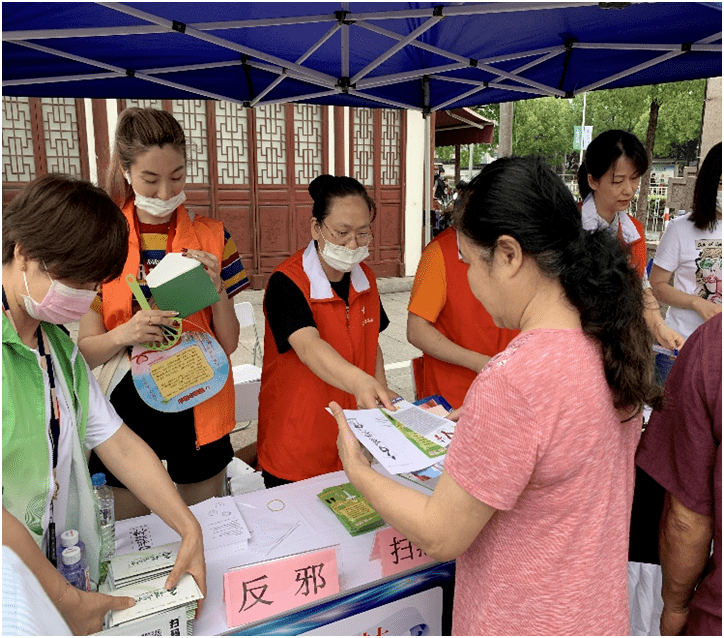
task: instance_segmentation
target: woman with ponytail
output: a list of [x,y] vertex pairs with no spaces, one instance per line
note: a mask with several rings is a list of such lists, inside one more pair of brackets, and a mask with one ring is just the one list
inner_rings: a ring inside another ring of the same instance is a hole
[[[130,108],[120,114],[108,184],[108,192],[121,209],[130,229],[128,255],[120,276],[102,285],[98,296],[80,324],[78,346],[92,368],[103,364],[138,344],[164,341],[166,327],[177,327],[176,312],[156,309],[145,278],[167,252],[176,252],[199,261],[217,289],[219,301],[183,320],[183,330],[198,330],[214,336],[228,357],[238,346],[239,328],[232,297],[249,284],[233,240],[220,221],[191,213],[184,207],[187,170],[185,133],[177,120],[166,110]],[[233,379],[230,374],[221,391],[192,408],[173,413],[157,411],[146,404],[137,391],[128,365],[119,369],[128,371],[108,390],[111,402],[127,424],[168,464],[168,471],[185,501],[189,505],[223,494],[224,470],[234,455],[229,435],[235,424]],[[146,515],[149,510],[124,487],[94,453],[90,459],[91,472],[104,472],[114,492],[117,519]],[[134,298],[125,280],[128,274],[136,278],[152,310],[142,310]]]
[[628,529],[634,480],[634,455],[641,432],[643,404],[660,405],[660,390],[653,380],[652,338],[642,317],[643,300],[640,280],[614,236],[604,230],[584,232],[576,203],[565,185],[539,159],[506,157],[488,166],[470,183],[458,222],[461,252],[468,265],[469,286],[499,327],[522,330],[504,351],[495,356],[475,379],[466,397],[440,481],[429,497],[382,476],[370,467],[338,406],[331,406],[339,425],[339,451],[348,477],[386,521],[431,556],[440,560],[457,559],[452,633],[463,635],[575,635],[629,634],[627,582]]
[[665,323],[645,273],[647,254],[643,224],[626,212],[638,189],[641,177],[649,167],[649,157],[642,143],[632,134],[622,130],[609,130],[600,134],[589,144],[578,174],[579,191],[582,198],[581,209],[584,228],[590,231],[600,228],[607,228],[630,253],[631,263],[641,278],[644,289],[644,317],[655,339],[666,348],[677,349],[683,345],[684,337]]

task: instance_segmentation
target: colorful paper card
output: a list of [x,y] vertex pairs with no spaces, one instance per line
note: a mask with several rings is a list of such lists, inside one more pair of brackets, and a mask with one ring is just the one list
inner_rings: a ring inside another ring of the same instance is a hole
[[371,560],[381,559],[383,577],[391,576],[434,561],[435,560],[426,554],[403,535],[393,528],[387,528],[377,532],[370,557]]
[[247,566],[224,573],[224,596],[227,626],[230,628],[258,621],[269,617],[339,593],[339,583],[336,548],[332,547]]
[[164,412],[176,412],[193,407],[218,393],[225,384],[229,374],[229,360],[219,343],[212,335],[197,331],[183,332],[179,341],[172,347],[161,351],[147,350],[142,344],[134,346],[131,358],[132,375],[135,387],[143,401],[156,410]]

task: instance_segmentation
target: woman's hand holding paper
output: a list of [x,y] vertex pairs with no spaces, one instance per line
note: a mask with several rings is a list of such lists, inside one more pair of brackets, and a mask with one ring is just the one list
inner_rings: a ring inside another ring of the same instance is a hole
[[364,454],[364,450],[352,431],[348,424],[342,408],[335,402],[330,402],[329,407],[338,424],[337,448],[343,467],[348,476],[352,480],[351,473],[354,473],[355,468],[366,467],[370,467],[370,462]]
[[359,409],[370,409],[381,405],[389,410],[395,409],[391,402],[391,398],[389,390],[373,377],[356,368],[357,375],[352,384],[354,397],[356,398]]

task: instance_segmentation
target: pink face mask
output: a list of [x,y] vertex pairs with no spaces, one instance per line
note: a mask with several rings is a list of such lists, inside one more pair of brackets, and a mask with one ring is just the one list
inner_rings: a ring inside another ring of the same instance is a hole
[[77,321],[88,312],[96,295],[96,291],[72,288],[52,279],[48,273],[48,276],[52,283],[42,302],[38,303],[30,297],[26,274],[23,270],[23,273],[27,295],[22,295],[26,310],[31,317],[37,320],[55,324],[62,324]]

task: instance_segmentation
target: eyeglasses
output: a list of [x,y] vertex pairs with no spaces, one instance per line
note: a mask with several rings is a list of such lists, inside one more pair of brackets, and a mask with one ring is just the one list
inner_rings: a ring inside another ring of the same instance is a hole
[[359,246],[368,246],[373,237],[372,233],[356,233],[344,231],[345,232],[339,232],[332,229],[323,222],[322,226],[325,226],[335,241],[343,245],[349,244],[352,240],[354,238]]

